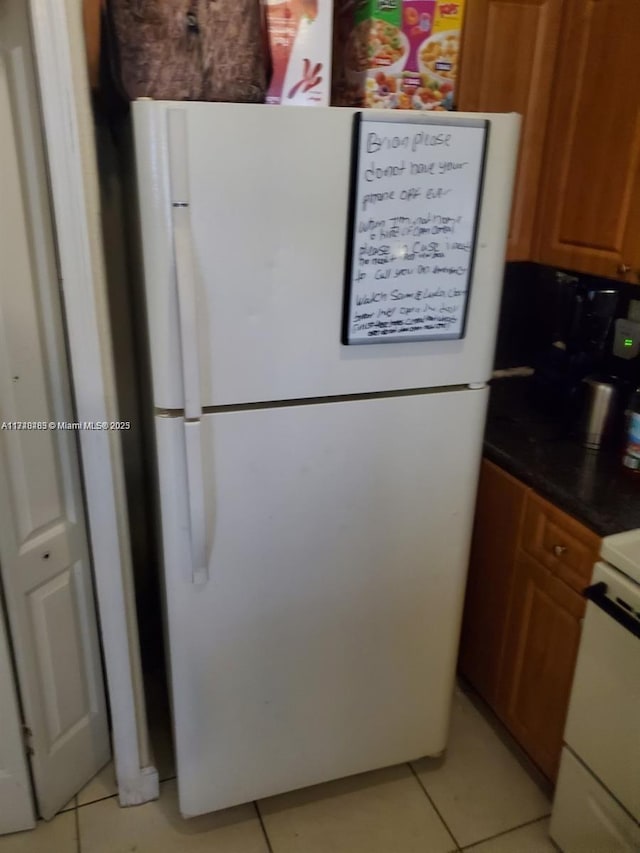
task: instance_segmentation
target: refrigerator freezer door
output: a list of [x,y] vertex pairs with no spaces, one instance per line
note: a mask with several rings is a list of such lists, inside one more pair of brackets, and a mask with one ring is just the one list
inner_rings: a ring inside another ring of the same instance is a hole
[[[137,170],[155,406],[165,409],[185,409],[184,362],[199,363],[202,407],[261,401],[284,400],[485,382],[490,377],[502,279],[519,122],[518,115],[490,115],[487,158],[466,335],[460,340],[369,345],[365,348],[345,347],[340,342],[342,316],[353,110],[342,108],[298,108],[278,110],[268,106],[140,101],[134,104]],[[189,205],[198,329],[196,335],[180,335],[181,306],[176,286],[172,205]],[[440,114],[443,123],[466,116]],[[173,197],[178,184],[181,198]]]
[[202,585],[192,583],[183,419],[164,416],[156,418],[160,479],[170,671],[181,813],[191,816],[308,785],[441,752],[446,744],[479,457],[479,446],[488,392],[482,389],[225,412],[202,417],[210,579]]

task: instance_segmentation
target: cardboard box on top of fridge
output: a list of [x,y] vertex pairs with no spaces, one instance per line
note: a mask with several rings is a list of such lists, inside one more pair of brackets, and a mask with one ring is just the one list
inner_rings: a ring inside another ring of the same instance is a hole
[[331,89],[331,68],[333,0],[263,0],[272,70],[271,78],[266,97],[267,104],[325,106],[329,104]]
[[333,102],[338,105],[361,105],[366,107],[429,110],[444,110],[452,108],[456,80],[465,0],[365,0],[348,0],[336,12],[334,50],[334,79]]

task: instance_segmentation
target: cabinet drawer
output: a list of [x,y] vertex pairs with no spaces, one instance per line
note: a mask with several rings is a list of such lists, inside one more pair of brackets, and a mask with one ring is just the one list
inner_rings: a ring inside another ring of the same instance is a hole
[[572,588],[579,592],[589,583],[594,565],[598,557],[600,538],[578,522],[535,494],[530,492],[527,497],[521,544],[525,551],[554,573]]

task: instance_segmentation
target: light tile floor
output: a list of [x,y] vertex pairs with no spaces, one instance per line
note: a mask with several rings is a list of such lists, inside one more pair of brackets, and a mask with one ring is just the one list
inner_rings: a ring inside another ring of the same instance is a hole
[[0,837],[0,853],[206,853],[447,853],[466,849],[478,853],[554,853],[557,849],[548,836],[549,798],[515,753],[464,691],[456,690],[450,744],[445,759],[427,759],[321,785],[187,821],[179,817],[172,761],[166,738],[156,729],[155,744],[162,781],[159,801],[126,810],[118,807],[113,770],[110,764],[90,782],[66,810],[49,823],[40,822],[35,831]]

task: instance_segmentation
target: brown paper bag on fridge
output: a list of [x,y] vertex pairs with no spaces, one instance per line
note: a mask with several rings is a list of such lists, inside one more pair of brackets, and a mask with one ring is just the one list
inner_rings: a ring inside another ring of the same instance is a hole
[[126,98],[150,97],[157,99],[263,102],[266,86],[266,66],[260,0],[108,0],[107,8],[113,75]]

